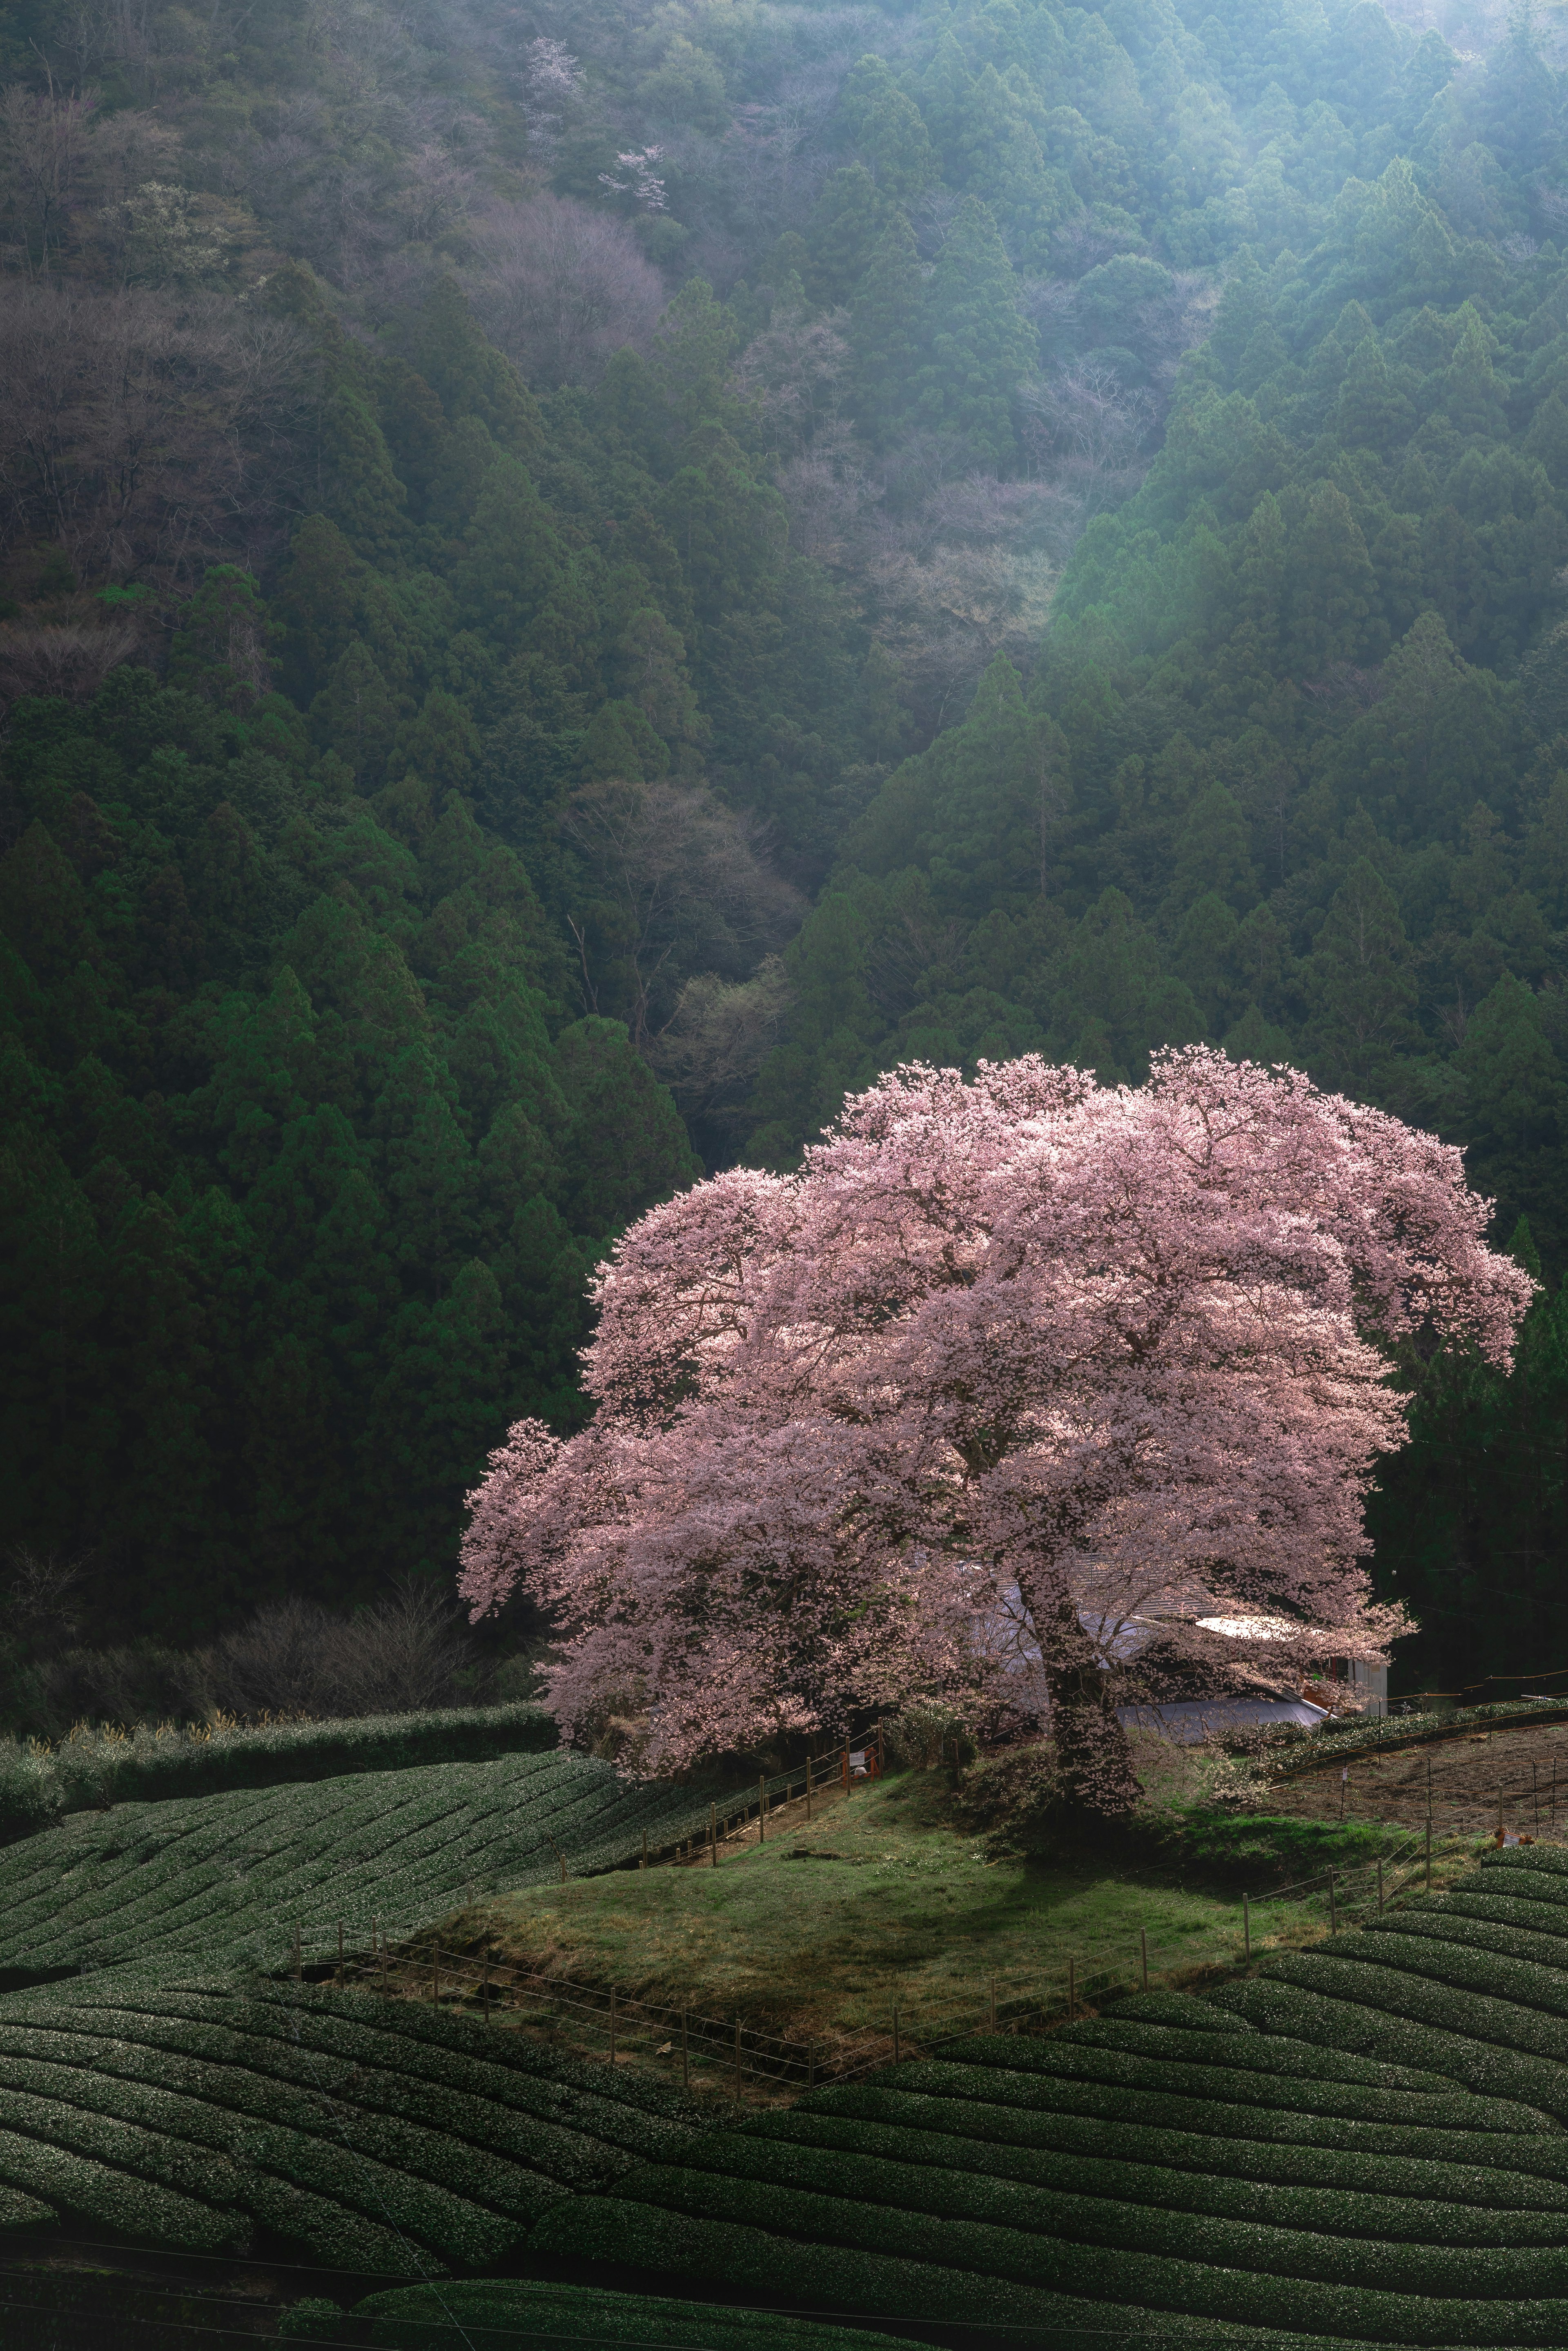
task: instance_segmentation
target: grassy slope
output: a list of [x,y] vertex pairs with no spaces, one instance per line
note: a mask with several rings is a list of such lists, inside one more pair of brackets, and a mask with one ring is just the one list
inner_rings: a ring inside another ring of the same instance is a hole
[[[884,2024],[896,1997],[909,2029],[984,2001],[991,1974],[1001,1996],[1031,1996],[1064,1980],[1068,1962],[1109,1946],[1132,1957],[1146,1929],[1153,1968],[1204,1965],[1241,1947],[1239,1895],[1187,1884],[1169,1864],[1130,1867],[1123,1855],[1055,1863],[988,1849],[988,1839],[956,1823],[952,1797],[942,1774],[913,1772],[818,1802],[810,1827],[799,1802],[772,1822],[768,1843],[723,1847],[718,1868],[695,1865],[517,1890],[484,1910],[443,1922],[436,1932],[455,1949],[483,1938],[497,1956],[721,2016],[742,2011],[751,2022],[806,2036]],[[1278,1907],[1253,1906],[1253,1939],[1294,1942],[1322,1930],[1318,1905]],[[794,1858],[800,1848],[838,1858]]]

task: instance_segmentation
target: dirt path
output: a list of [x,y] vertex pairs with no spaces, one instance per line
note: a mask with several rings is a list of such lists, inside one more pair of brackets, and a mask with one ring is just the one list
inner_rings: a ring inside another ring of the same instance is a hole
[[1568,1841],[1568,1724],[1538,1724],[1466,1733],[1354,1759],[1343,1782],[1339,1761],[1279,1781],[1268,1802],[1271,1811],[1311,1818],[1372,1818],[1423,1827],[1427,1815],[1429,1774],[1431,1813],[1435,1827],[1449,1833],[1486,1833],[1499,1826],[1548,1842]]

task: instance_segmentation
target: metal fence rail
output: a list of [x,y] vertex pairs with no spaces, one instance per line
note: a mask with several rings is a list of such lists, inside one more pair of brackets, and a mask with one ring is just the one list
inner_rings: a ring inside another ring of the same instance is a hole
[[343,1928],[308,1942],[297,1933],[290,1974],[313,1993],[357,1983],[388,1998],[415,2000],[497,2021],[506,2017],[602,2050],[611,2064],[653,2064],[692,2086],[792,2096],[826,2082],[846,2080],[903,2057],[936,2055],[976,2035],[995,2032],[1043,2033],[1131,1991],[1181,1987],[1249,1965],[1277,1937],[1267,1922],[1283,1907],[1318,1912],[1302,1938],[1374,1921],[1409,1894],[1431,1886],[1433,1863],[1469,1850],[1471,1840],[1437,1838],[1426,1829],[1380,1858],[1353,1868],[1328,1869],[1288,1885],[1239,1896],[1232,1921],[1200,1943],[1181,1933],[1163,1939],[1157,1928],[1076,1947],[1025,1985],[981,1974],[975,1997],[936,2011],[890,1998],[886,2022],[815,2039],[790,2038],[746,2022],[642,2000],[607,1987],[413,1940],[392,1943],[374,1934],[371,1950],[348,1949]]

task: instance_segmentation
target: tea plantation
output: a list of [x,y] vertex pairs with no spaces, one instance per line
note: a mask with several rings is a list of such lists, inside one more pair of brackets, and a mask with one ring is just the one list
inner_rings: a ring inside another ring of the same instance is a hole
[[556,1875],[561,1855],[577,1873],[608,1866],[638,1852],[644,1830],[654,1846],[691,1827],[691,1792],[667,1785],[631,1786],[607,1764],[559,1753],[511,1753],[489,1760],[360,1773],[301,1784],[240,1789],[78,1813],[0,1852],[0,1972],[182,1959],[209,1962],[227,1953],[254,1965],[282,1965],[298,1928],[308,1943],[325,1944],[340,1918],[350,1939],[368,1940],[373,1919],[395,1935],[499,1885],[517,1886]]
[[1196,1998],[1155,1994],[1041,2040],[994,2037],[806,2096],[789,2112],[761,2115],[631,2171],[607,2192],[553,2205],[532,2234],[534,2253],[615,2262],[774,2302],[800,2295],[804,2276],[818,2307],[917,2323],[1020,2330],[1045,2342],[1470,2346],[1562,2345],[1568,2324],[1568,1855],[1535,1847],[1490,1855],[1470,1889],[1416,1902],[1382,1925],[1266,1964],[1259,1976]]
[[[670,1797],[628,1792],[599,1765],[528,1755],[84,1814],[0,1855],[5,1952],[17,1967],[107,1946],[117,1963],[0,1996],[0,2259],[32,2294],[52,2236],[210,2266],[265,2260],[319,2266],[340,2307],[307,2298],[282,2320],[286,2336],[401,2346],[575,2340],[734,2351],[859,2351],[899,2330],[964,2351],[1152,2351],[1157,2346],[1551,2346],[1568,2342],[1568,1853],[1544,1846],[1495,1851],[1455,1887],[1195,1995],[1146,1994],[1046,2035],[967,2039],[720,2126],[712,2109],[634,2070],[559,2055],[505,2025],[243,1968],[246,1937],[280,1949],[302,1903],[353,1916],[438,1907],[468,1876],[558,1866],[547,1834],[579,1858],[624,1852]],[[182,1938],[222,1949],[220,1961],[181,1961]]]
[[636,2161],[682,2153],[706,2129],[698,2110],[660,2083],[551,2053],[519,2037],[357,1991],[327,1995],[290,1985],[198,1980],[159,1985],[127,1971],[0,2001],[0,2229],[16,2237],[53,2214],[94,2236],[177,2253],[241,2253],[261,2241],[332,2269],[396,2277],[486,2267],[516,2248],[552,2199],[609,2185]]

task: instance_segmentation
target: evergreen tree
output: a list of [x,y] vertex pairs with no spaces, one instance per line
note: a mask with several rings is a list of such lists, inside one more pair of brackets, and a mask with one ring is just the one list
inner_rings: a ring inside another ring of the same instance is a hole
[[382,566],[395,564],[407,544],[406,494],[393,470],[386,443],[368,402],[357,392],[344,386],[330,397],[322,414],[319,440],[319,472],[322,510],[335,523],[356,555]]
[[852,359],[851,400],[856,419],[874,444],[894,434],[908,408],[921,343],[925,282],[909,221],[896,213],[878,241],[851,305],[848,338]]
[[1393,1056],[1418,1047],[1419,1036],[1412,1019],[1417,997],[1410,948],[1396,900],[1369,859],[1357,857],[1333,896],[1306,972],[1314,1066],[1326,1082],[1364,1099],[1376,1096]]
[[1335,408],[1333,424],[1338,438],[1345,448],[1368,448],[1384,456],[1391,455],[1406,442],[1416,426],[1416,412],[1410,401],[1393,384],[1381,345],[1375,335],[1366,335],[1354,346]]
[[920,110],[946,176],[956,181],[959,165],[959,151],[971,81],[962,48],[950,27],[945,29],[919,85]]
[[844,304],[862,278],[892,215],[892,207],[862,164],[857,163],[835,172],[823,186],[806,234],[810,263],[807,288],[812,302],[821,308]]
[[563,576],[566,559],[548,512],[526,468],[510,456],[499,458],[486,475],[464,541],[464,554],[453,575],[453,589],[461,620],[484,638],[507,650],[517,645]]
[[1325,480],[1314,489],[1300,526],[1292,535],[1290,552],[1291,609],[1283,656],[1291,675],[1318,677],[1332,663],[1354,659],[1362,652],[1376,599],[1377,581],[1358,525],[1344,492]]
[[455,424],[468,417],[482,423],[504,454],[527,461],[543,446],[544,428],[538,406],[513,365],[485,336],[455,277],[444,273],[405,329],[402,356],[436,395],[446,418]]
[[346,761],[366,795],[380,787],[397,729],[396,706],[383,677],[363,641],[355,636],[333,665],[326,685],[311,705],[311,722],[319,741]]
[[1032,356],[1034,336],[1018,311],[1015,282],[992,216],[985,205],[970,196],[964,203],[943,246],[927,290],[921,325],[925,358],[915,379],[915,413],[930,428],[960,434],[982,455],[1004,462],[1014,454],[1011,397]]
[[897,206],[914,206],[940,177],[940,165],[925,122],[913,99],[894,84],[881,90],[860,121],[856,134],[857,148],[881,194]]
[[1467,302],[1462,312],[1464,323],[1459,340],[1443,380],[1443,400],[1446,413],[1461,434],[1495,437],[1504,432],[1507,386],[1492,367],[1488,333],[1474,308]]

